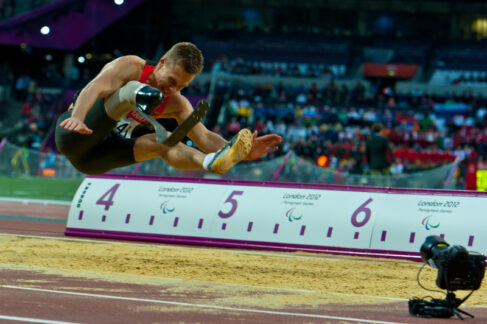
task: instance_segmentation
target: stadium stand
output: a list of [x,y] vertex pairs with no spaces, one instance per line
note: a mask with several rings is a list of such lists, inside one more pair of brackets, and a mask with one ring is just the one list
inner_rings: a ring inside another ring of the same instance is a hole
[[[269,156],[268,160],[282,157],[290,151],[315,166],[319,157],[326,156],[327,160],[320,168],[353,174],[368,174],[367,165],[363,155],[363,145],[370,132],[370,125],[377,121],[385,125],[384,132],[393,144],[396,158],[395,173],[408,173],[451,164],[458,158],[461,164],[457,179],[461,188],[461,175],[470,161],[486,159],[486,100],[480,89],[487,84],[487,65],[483,53],[483,42],[475,41],[426,39],[420,35],[404,37],[396,35],[356,35],[339,28],[332,32],[297,32],[296,28],[262,30],[233,25],[230,32],[219,33],[203,29],[189,36],[202,50],[206,59],[205,71],[183,93],[193,98],[210,97],[213,107],[206,121],[208,126],[228,137],[243,127],[251,127],[262,132],[278,132],[287,140],[279,151]],[[45,152],[55,150],[52,140],[52,125],[56,115],[65,109],[74,90],[81,88],[106,62],[124,53],[114,50],[110,53],[93,53],[86,63],[76,62],[76,57],[90,51],[97,45],[103,48],[109,38],[117,39],[114,32],[143,17],[153,15],[141,4],[142,10],[134,8],[111,16],[113,27],[108,24],[89,31],[80,43],[48,43],[53,49],[62,47],[62,53],[39,50],[26,44],[6,45],[7,55],[18,55],[19,59],[3,65],[0,82],[0,118],[3,136],[7,135],[10,143]],[[72,23],[56,17],[63,7],[67,16],[80,15],[89,21],[90,10],[98,5],[98,0],[85,1],[83,6],[66,10],[69,1],[33,1],[29,12],[6,0],[1,2],[5,29],[12,34],[16,28],[28,33],[23,27],[26,21],[39,21],[39,12],[57,27],[70,29]],[[387,66],[414,65],[420,69],[411,79],[401,79],[392,74],[381,77],[367,77],[362,70],[362,65],[368,62],[382,64]],[[153,53],[163,51],[143,41],[139,55],[146,57],[158,57]],[[187,30],[176,36],[183,38],[188,34]],[[80,45],[89,38],[92,44]],[[168,36],[165,46],[174,40]],[[174,16],[179,5],[174,3]],[[154,39],[149,32],[145,38]],[[120,23],[113,23],[125,15]],[[156,6],[155,1],[149,1],[151,6]],[[20,63],[33,60],[29,65]],[[178,25],[178,17],[173,22]]]

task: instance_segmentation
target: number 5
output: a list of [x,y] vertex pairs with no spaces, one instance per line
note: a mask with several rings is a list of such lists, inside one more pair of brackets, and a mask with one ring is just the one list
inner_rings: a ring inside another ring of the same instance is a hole
[[229,212],[225,213],[220,210],[218,213],[218,215],[222,218],[228,218],[232,216],[235,212],[237,208],[238,204],[238,202],[232,197],[235,195],[242,195],[243,193],[243,191],[232,191],[228,198],[225,201],[225,203],[229,203],[233,206],[232,207]]

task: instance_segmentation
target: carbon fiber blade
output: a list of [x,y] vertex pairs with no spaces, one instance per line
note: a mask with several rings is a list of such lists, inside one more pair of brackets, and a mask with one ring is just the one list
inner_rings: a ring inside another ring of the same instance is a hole
[[208,102],[204,100],[199,101],[194,110],[174,131],[166,140],[161,143],[172,147],[173,146],[180,142],[193,127],[204,118],[210,107]]

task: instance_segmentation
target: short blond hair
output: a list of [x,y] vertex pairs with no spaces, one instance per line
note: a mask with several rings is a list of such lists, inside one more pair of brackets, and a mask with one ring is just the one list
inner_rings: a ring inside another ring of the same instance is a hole
[[188,42],[179,42],[172,46],[170,50],[166,52],[164,56],[167,62],[171,65],[180,65],[187,73],[194,74],[198,74],[202,71],[204,63],[204,59],[202,54],[198,47],[192,43]]

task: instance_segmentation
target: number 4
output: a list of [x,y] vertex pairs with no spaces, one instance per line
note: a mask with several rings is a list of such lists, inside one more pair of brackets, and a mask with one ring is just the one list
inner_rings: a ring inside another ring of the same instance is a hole
[[[109,210],[110,206],[111,206],[114,204],[113,199],[114,196],[120,185],[121,184],[116,184],[106,192],[97,200],[96,204],[105,206],[104,210]],[[106,201],[105,199],[106,197]]]

